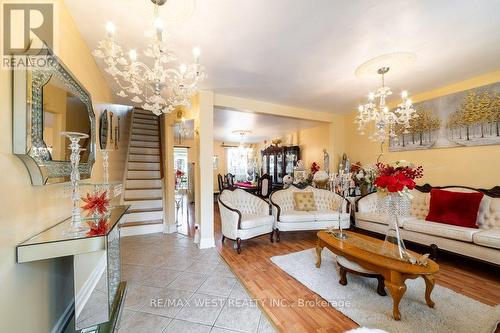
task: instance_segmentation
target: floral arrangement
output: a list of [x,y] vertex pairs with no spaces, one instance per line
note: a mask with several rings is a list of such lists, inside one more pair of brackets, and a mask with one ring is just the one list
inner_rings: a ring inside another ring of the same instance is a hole
[[365,167],[361,166],[363,165],[359,162],[356,163],[351,165],[350,170],[351,174],[356,186],[367,185],[369,186],[373,184],[375,179],[375,171],[373,167],[371,166]]
[[177,178],[180,178],[184,176],[185,174],[185,172],[181,171],[183,170],[177,169],[175,175]]
[[375,184],[378,191],[389,193],[397,193],[409,195],[409,190],[413,190],[415,188],[416,184],[414,180],[423,177],[423,167],[421,166],[416,167],[412,164],[404,160],[401,160],[394,163],[395,165],[379,163],[376,164],[376,175]]
[[103,191],[100,195],[98,192],[94,194],[87,193],[86,197],[82,197],[82,200],[86,203],[80,208],[85,212],[87,216],[100,215],[105,215],[108,211],[110,201],[107,194],[107,191]]
[[315,162],[313,162],[310,168],[311,174],[313,175],[320,170],[320,166]]

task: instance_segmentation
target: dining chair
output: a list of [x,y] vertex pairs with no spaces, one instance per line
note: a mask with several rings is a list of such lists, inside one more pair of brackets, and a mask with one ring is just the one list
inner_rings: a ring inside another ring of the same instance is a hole
[[217,176],[218,184],[219,194],[224,189],[224,185],[223,178],[221,174],[218,174]]
[[224,180],[225,182],[227,187],[230,188],[234,188],[234,175],[230,173],[228,173],[224,176]]
[[270,195],[272,190],[272,180],[270,175],[266,173],[267,174],[262,175],[258,180],[258,191],[257,195],[263,198],[269,198]]

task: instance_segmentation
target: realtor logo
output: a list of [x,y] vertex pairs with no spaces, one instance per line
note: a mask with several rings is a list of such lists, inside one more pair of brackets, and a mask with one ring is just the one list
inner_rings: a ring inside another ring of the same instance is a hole
[[54,17],[53,4],[49,3],[3,3],[3,56],[17,55],[26,54],[27,49],[31,55],[37,54],[45,48],[44,44],[53,50],[54,32]]
[[1,55],[2,68],[22,69],[31,68],[46,69],[50,68],[49,59],[47,49],[55,51],[55,25],[54,8],[55,4],[48,1],[44,2],[34,2],[32,3],[12,1],[7,3],[2,3],[2,22],[1,26],[2,30]]

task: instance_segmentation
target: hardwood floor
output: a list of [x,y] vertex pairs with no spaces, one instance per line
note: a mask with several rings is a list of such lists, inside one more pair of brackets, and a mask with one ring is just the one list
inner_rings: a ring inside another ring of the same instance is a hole
[[[281,243],[270,243],[268,235],[243,242],[241,255],[237,254],[233,247],[233,241],[226,241],[222,244],[220,234],[220,216],[216,205],[214,214],[215,222],[216,246],[223,257],[253,297],[260,300],[263,309],[278,330],[282,332],[342,332],[359,326],[334,308],[319,303],[314,306],[300,307],[299,300],[321,301],[323,299],[280,269],[270,261],[271,257],[307,249],[315,246],[316,236],[314,232],[281,233]],[[436,277],[436,283],[484,303],[491,305],[500,304],[500,277],[498,267],[488,265],[451,255],[442,254],[438,259],[440,270]],[[418,252],[423,252],[427,250],[409,244],[409,248]],[[331,283],[338,283],[334,277]],[[500,327],[495,332],[500,333]]]

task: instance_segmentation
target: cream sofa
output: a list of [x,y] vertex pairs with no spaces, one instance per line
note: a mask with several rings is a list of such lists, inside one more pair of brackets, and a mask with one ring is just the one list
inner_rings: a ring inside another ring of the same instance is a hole
[[[421,192],[416,189],[411,191],[413,196],[410,216],[399,219],[402,237],[406,240],[437,248],[500,265],[500,199],[494,190],[487,191],[481,202],[478,214],[477,224],[479,228],[468,228],[427,221],[425,219],[429,211],[430,197],[430,185],[424,185]],[[384,234],[387,228],[387,217],[376,213],[378,193],[372,193],[359,199],[356,203],[357,208],[355,214],[355,226],[362,229]],[[477,190],[464,187],[439,187],[440,189],[458,192],[472,192]]]
[[[275,222],[274,226],[277,241],[280,241],[280,231],[294,231],[317,230],[326,229],[330,227],[338,228],[340,219],[340,225],[347,230],[350,226],[349,202],[339,195],[327,190],[319,189],[309,186],[300,189],[292,184],[289,188],[275,191],[271,194],[270,199],[273,209],[273,214],[275,217]],[[313,192],[317,211],[295,211],[293,193],[296,192]],[[341,213],[337,210],[338,205],[341,205]]]
[[241,241],[256,237],[265,234],[269,234],[271,242],[273,242],[273,230],[274,218],[271,214],[269,203],[263,199],[255,195],[240,189],[224,189],[218,197],[219,209],[221,218],[222,242],[227,238],[236,241],[237,245],[237,252],[241,253]]

